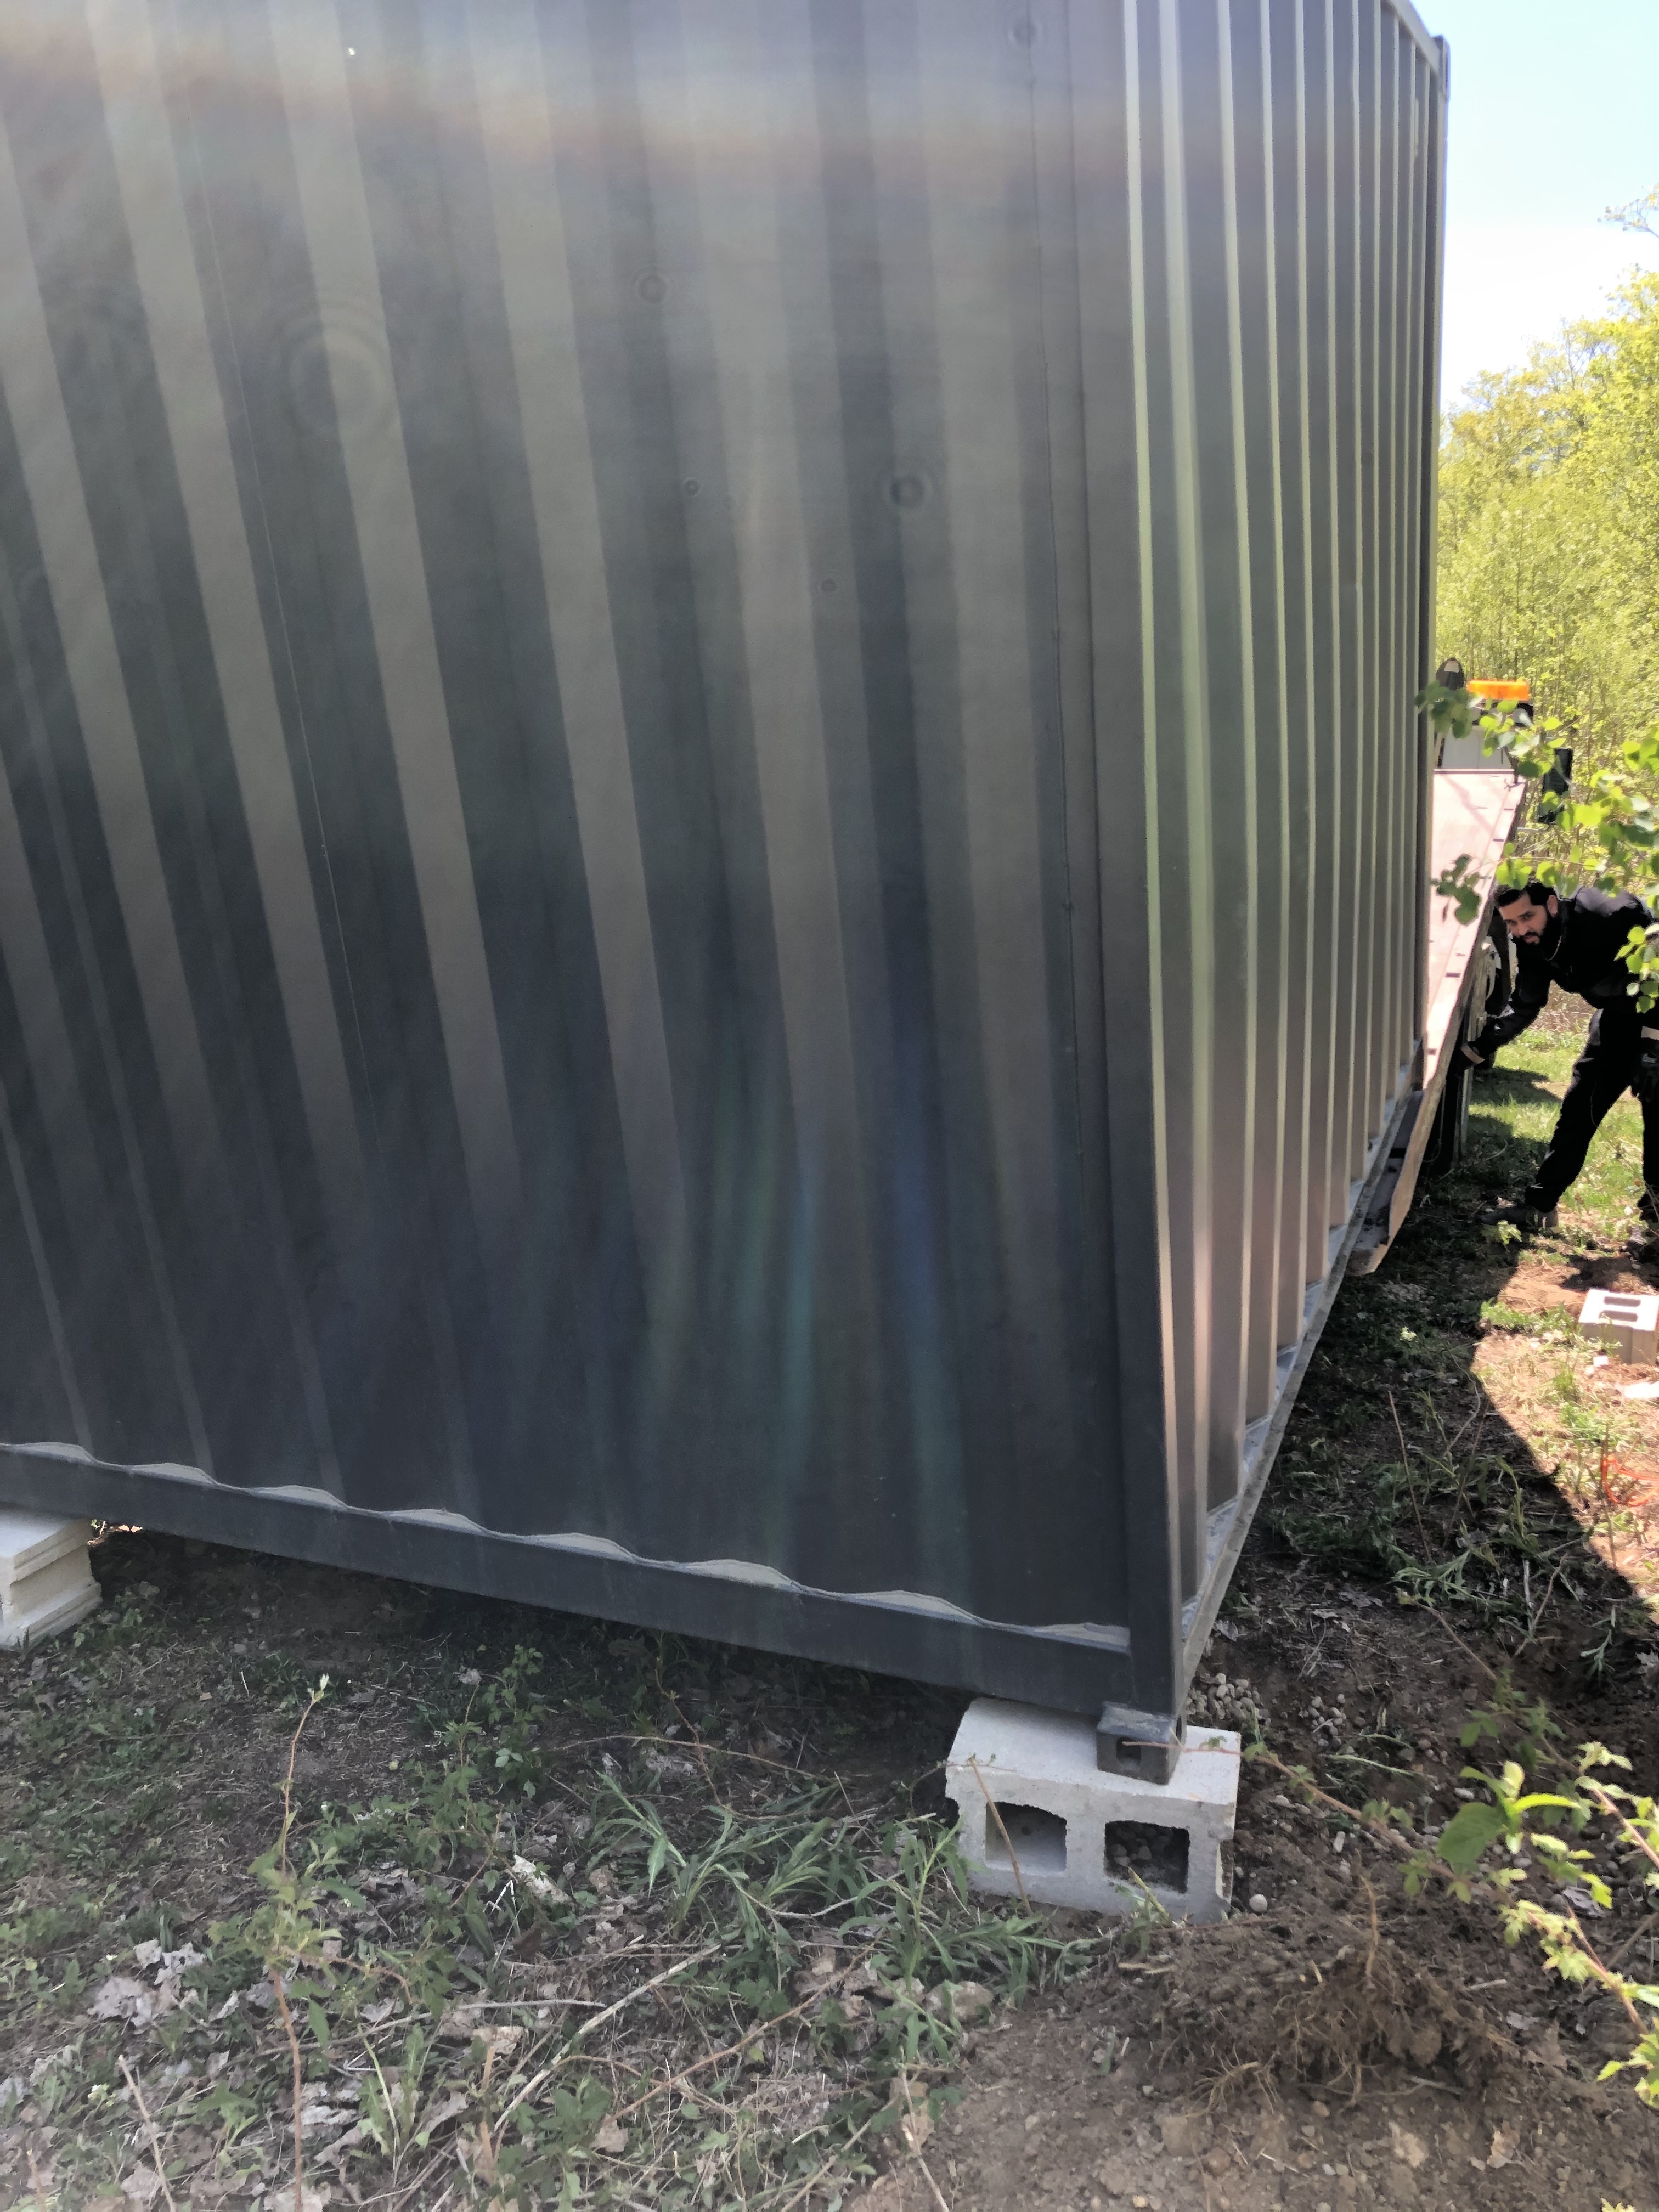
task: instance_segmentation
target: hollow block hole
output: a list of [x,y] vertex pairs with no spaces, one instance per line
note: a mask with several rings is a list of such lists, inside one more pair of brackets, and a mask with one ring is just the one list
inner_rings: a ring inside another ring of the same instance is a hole
[[1151,1823],[1127,1821],[1107,1824],[1104,1832],[1106,1874],[1121,1877],[1137,1876],[1150,1887],[1184,1893],[1188,1888],[1190,1837],[1185,1829]]
[[986,1863],[1004,1866],[1010,1864],[1009,1843],[1023,1872],[1063,1873],[1066,1864],[1066,1824],[1063,1818],[1042,1809],[998,1800],[996,1809],[1007,1832],[1007,1844],[995,1819],[988,1812],[986,1822]]

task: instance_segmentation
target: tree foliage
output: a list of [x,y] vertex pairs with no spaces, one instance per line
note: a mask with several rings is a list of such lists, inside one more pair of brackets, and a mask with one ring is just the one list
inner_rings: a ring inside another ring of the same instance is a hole
[[1479,379],[1445,423],[1441,459],[1437,657],[1455,653],[1472,677],[1528,678],[1539,707],[1575,744],[1582,769],[1625,769],[1623,747],[1659,722],[1659,274],[1633,277],[1605,319],[1570,327],[1558,343],[1537,348],[1524,369]]
[[[1540,713],[1535,726],[1517,726],[1510,714],[1482,714],[1479,699],[1431,684],[1419,699],[1437,729],[1462,735],[1480,722],[1489,750],[1502,744],[1522,775],[1535,783],[1553,767],[1559,741],[1574,746],[1573,794],[1567,803],[1525,807],[1499,879],[1519,884],[1535,876],[1567,892],[1583,884],[1635,891],[1659,915],[1659,274],[1633,277],[1603,320],[1569,327],[1558,344],[1537,348],[1524,370],[1480,379],[1445,427],[1440,471],[1439,653],[1458,657],[1472,678],[1526,678]],[[1659,1002],[1659,927],[1633,930],[1624,956],[1632,970],[1631,993],[1644,1012]],[[1470,919],[1480,896],[1468,855],[1436,884]]]

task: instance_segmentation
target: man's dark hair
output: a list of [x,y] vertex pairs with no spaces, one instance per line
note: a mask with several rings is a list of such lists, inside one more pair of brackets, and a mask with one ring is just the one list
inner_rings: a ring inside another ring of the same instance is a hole
[[1434,681],[1446,689],[1455,691],[1462,690],[1467,688],[1464,670],[1461,660],[1454,656],[1445,659],[1436,671]]
[[1555,896],[1553,887],[1537,879],[1534,879],[1521,886],[1504,886],[1499,888],[1496,895],[1495,903],[1500,909],[1524,899],[1532,904],[1543,905],[1550,896]]

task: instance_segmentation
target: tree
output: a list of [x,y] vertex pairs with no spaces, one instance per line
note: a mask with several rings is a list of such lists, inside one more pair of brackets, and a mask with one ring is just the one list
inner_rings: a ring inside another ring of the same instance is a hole
[[1606,208],[1602,219],[1625,230],[1659,237],[1659,185],[1648,192],[1620,206]]
[[1472,675],[1527,678],[1540,707],[1571,732],[1582,761],[1609,767],[1620,761],[1620,748],[1659,719],[1659,275],[1634,277],[1605,319],[1571,327],[1555,344],[1537,348],[1525,368],[1480,380],[1467,404],[1447,416],[1440,467],[1440,560],[1437,659],[1454,653]]
[[[1651,794],[1659,785],[1659,728],[1623,746],[1621,769],[1595,769],[1580,795],[1552,805],[1546,817],[1532,812],[1536,835],[1520,831],[1496,872],[1498,884],[1519,887],[1537,880],[1565,893],[1588,884],[1601,890],[1637,891],[1650,911],[1659,911],[1656,872],[1659,866],[1659,814]],[[1524,780],[1538,783],[1554,766],[1559,722],[1552,717],[1536,724],[1517,722],[1511,711],[1489,712],[1468,691],[1431,684],[1417,700],[1437,729],[1459,738],[1480,727],[1487,752],[1504,750]],[[1632,929],[1621,955],[1632,972],[1629,990],[1644,1013],[1659,1002],[1659,922]],[[1453,900],[1461,921],[1473,921],[1479,913],[1483,892],[1467,854],[1436,880],[1436,891]]]
[[[1536,348],[1524,369],[1479,380],[1468,404],[1449,416],[1442,444],[1438,658],[1455,654],[1474,676],[1527,678],[1542,716],[1534,726],[1517,726],[1511,715],[1486,714],[1469,695],[1431,684],[1420,698],[1437,728],[1461,734],[1480,727],[1490,750],[1502,744],[1522,775],[1534,782],[1553,767],[1556,744],[1569,736],[1575,748],[1574,793],[1558,808],[1526,808],[1500,879],[1636,890],[1653,909],[1659,902],[1659,274],[1633,276],[1603,319],[1570,327],[1556,344]],[[1659,1003],[1659,949],[1638,931],[1626,952],[1641,1009]],[[1473,895],[1467,857],[1437,886],[1464,907]],[[1649,213],[1659,222],[1659,190],[1620,216]]]

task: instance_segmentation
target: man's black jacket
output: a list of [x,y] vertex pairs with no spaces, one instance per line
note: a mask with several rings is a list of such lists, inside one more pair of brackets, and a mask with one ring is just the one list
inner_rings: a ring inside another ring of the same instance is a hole
[[1547,1004],[1553,983],[1579,994],[1620,1027],[1628,1024],[1632,1044],[1638,1039],[1641,1024],[1631,991],[1632,974],[1620,957],[1632,928],[1647,927],[1650,917],[1640,901],[1630,893],[1611,896],[1588,888],[1560,901],[1555,927],[1538,946],[1517,943],[1516,985],[1508,1007],[1484,1027],[1474,1046],[1484,1060],[1531,1024]]

